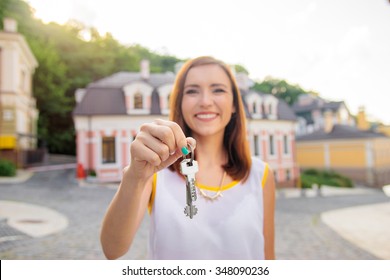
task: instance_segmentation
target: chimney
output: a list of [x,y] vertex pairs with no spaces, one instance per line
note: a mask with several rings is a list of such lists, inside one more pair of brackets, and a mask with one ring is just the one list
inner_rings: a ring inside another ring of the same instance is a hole
[[75,97],[76,103],[80,103],[83,99],[86,93],[86,89],[84,88],[80,88],[76,89],[75,93]]
[[15,19],[11,18],[4,18],[3,24],[4,28],[4,31],[7,32],[13,33],[17,33],[17,21]]
[[330,133],[332,131],[333,127],[333,115],[331,111],[325,111],[324,114],[324,129],[325,133]]
[[250,85],[250,80],[247,74],[243,73],[237,73],[236,76],[236,80],[239,88],[244,90],[248,90],[250,88],[251,84]]
[[146,80],[149,79],[150,75],[149,62],[149,60],[143,59],[141,62],[141,78]]
[[366,118],[365,110],[364,106],[360,106],[357,118],[357,128],[360,130],[368,130],[370,127],[370,125]]

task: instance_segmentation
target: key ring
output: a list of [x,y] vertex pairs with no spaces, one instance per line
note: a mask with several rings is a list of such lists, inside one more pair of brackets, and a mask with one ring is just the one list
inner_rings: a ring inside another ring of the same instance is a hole
[[[191,144],[189,143],[186,145],[189,147],[191,155],[191,159],[189,163],[191,165],[193,164],[194,158],[194,154],[193,150],[194,150]],[[187,156],[184,156],[185,160]]]

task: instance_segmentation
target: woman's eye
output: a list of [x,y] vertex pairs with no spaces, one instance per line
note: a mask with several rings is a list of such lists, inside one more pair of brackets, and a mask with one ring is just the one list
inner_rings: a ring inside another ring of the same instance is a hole
[[185,91],[185,94],[193,94],[197,93],[197,90],[193,89],[188,89],[190,90]]
[[225,91],[225,90],[221,88],[217,88],[212,91],[215,93],[224,93]]

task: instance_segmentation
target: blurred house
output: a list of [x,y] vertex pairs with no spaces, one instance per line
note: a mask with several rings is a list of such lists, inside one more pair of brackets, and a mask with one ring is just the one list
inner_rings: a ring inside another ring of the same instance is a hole
[[35,149],[37,145],[37,126],[38,112],[35,99],[32,92],[32,77],[35,70],[38,65],[37,61],[30,49],[23,36],[17,32],[17,22],[9,18],[4,18],[4,30],[0,31],[0,158],[7,158],[21,166],[25,165],[27,160],[28,154],[27,152]]
[[[169,98],[176,75],[170,72],[157,74],[149,72],[149,65],[148,61],[142,61],[140,73],[126,72],[119,72],[90,84],[84,89],[79,89],[75,92],[77,105],[73,113],[77,139],[77,161],[85,170],[93,170],[96,174],[99,181],[117,181],[121,179],[122,169],[130,163],[130,145],[137,133],[139,128],[143,123],[152,121],[157,118],[168,119],[169,109]],[[242,95],[246,110],[247,116],[248,137],[253,155],[261,158],[269,163],[280,186],[294,186],[299,175],[299,171],[295,161],[295,115],[287,105],[273,96],[250,91],[247,77],[238,74],[237,79],[242,89]]]
[[323,130],[318,130],[310,134],[302,135],[297,137],[297,159],[298,163],[302,169],[314,168],[319,169],[331,169],[347,176],[356,182],[367,186],[376,187],[380,187],[390,183],[390,138],[383,134],[367,130],[360,130],[352,126],[327,123],[329,125]]
[[328,101],[316,96],[308,94],[302,94],[293,105],[292,108],[298,118],[297,129],[297,135],[302,135],[311,133],[319,130],[323,130],[329,121],[330,120],[332,125],[337,124],[355,126],[355,121],[344,102],[342,101],[334,102],[336,101]]

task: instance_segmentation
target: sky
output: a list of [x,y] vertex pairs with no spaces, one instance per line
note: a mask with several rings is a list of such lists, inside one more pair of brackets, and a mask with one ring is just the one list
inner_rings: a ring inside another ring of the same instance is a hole
[[291,84],[297,84],[306,90],[316,91],[325,99],[335,101],[344,101],[352,114],[357,114],[359,107],[364,106],[368,118],[390,124],[390,0],[199,0],[195,1],[175,0],[134,0],[26,0],[35,10],[35,16],[46,22],[54,21],[62,24],[73,18],[87,26],[97,28],[100,33],[110,32],[123,45],[139,44],[161,54],[168,54],[184,59],[208,54],[231,64],[241,64],[248,70],[251,78],[260,81],[268,76],[286,80]]

